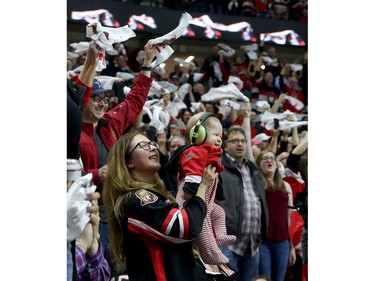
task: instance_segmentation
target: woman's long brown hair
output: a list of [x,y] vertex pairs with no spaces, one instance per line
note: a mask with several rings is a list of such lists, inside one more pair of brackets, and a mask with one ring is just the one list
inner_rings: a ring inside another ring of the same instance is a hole
[[131,191],[139,189],[146,189],[154,191],[169,199],[172,203],[176,200],[167,192],[156,171],[153,184],[143,182],[142,179],[137,179],[132,171],[127,168],[125,156],[130,150],[130,145],[134,137],[139,134],[144,134],[140,131],[134,131],[121,136],[111,150],[108,161],[108,173],[104,183],[102,195],[107,218],[109,235],[110,250],[111,260],[119,271],[126,269],[126,261],[123,246],[124,246],[123,235],[123,231],[121,226],[121,222],[124,218],[123,207],[130,195]]

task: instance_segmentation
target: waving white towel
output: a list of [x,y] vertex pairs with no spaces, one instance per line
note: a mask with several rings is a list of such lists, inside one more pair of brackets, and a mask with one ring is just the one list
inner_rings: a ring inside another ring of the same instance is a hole
[[183,13],[180,19],[179,24],[175,29],[163,36],[156,38],[152,40],[152,44],[156,46],[156,60],[151,63],[152,68],[158,65],[166,60],[172,55],[174,51],[173,50],[169,45],[171,44],[183,34],[184,30],[188,27],[190,19],[192,19],[191,15],[189,13],[185,12],[186,13]]
[[[199,73],[197,72],[193,74],[193,79],[194,83],[196,83],[201,80],[204,74],[203,73]],[[187,80],[189,78],[189,74],[187,73],[185,73],[181,76],[183,76],[183,78]]]
[[298,111],[299,110],[303,109],[305,105],[299,100],[295,98],[290,96],[286,96],[285,99],[287,99],[291,105],[295,107]]
[[121,78],[125,81],[127,81],[135,78],[135,77],[132,73],[124,72],[118,72],[117,71],[116,76]]
[[157,81],[156,83],[160,85],[163,88],[167,90],[171,93],[173,93],[177,91],[179,87],[174,84],[167,81]]
[[[307,121],[293,121],[281,120],[283,121],[279,121],[279,130],[283,131],[284,130],[290,129],[295,127],[299,127],[305,125],[309,124],[308,123]],[[266,123],[265,127],[267,130],[271,130],[274,126],[274,121],[272,120]]]
[[150,106],[145,104],[143,107],[143,114],[147,114],[151,121],[148,126],[154,126],[158,134],[162,133],[169,123],[170,117],[169,113],[162,111],[162,107],[158,105],[155,105],[160,102],[156,100],[155,99],[155,104]]
[[249,45],[241,45],[240,48],[246,53],[250,60],[256,60],[258,59],[258,55],[256,51],[258,50],[258,45],[256,44],[253,44]]
[[235,54],[235,50],[229,46],[223,43],[219,43],[216,45],[222,49],[218,52],[221,52],[224,56],[229,57],[233,56]]
[[293,112],[291,112],[288,110],[281,113],[272,113],[268,111],[265,111],[261,116],[261,122],[264,123],[268,123],[269,121],[273,121],[273,119],[285,120],[286,119],[291,115],[294,115]]
[[207,93],[201,96],[202,101],[218,101],[224,99],[231,98],[235,98],[242,101],[249,100],[243,93],[239,91],[237,87],[233,84],[231,83],[226,85],[215,88],[211,88]]
[[123,81],[123,79],[119,77],[106,76],[102,75],[100,76],[96,76],[96,77],[100,82],[102,85],[103,89],[110,90],[112,90],[113,86],[113,85],[115,82],[119,82]]
[[126,41],[130,38],[137,36],[132,29],[127,25],[118,28],[104,27],[98,22],[95,23],[91,23],[87,25],[86,30],[86,37],[91,39],[95,41],[100,47],[107,51],[113,49],[112,44]]
[[85,226],[91,218],[89,218],[90,214],[87,212],[86,208],[92,206],[91,202],[86,200],[86,194],[90,194],[94,192],[97,186],[93,185],[90,185],[92,178],[92,172],[86,175],[77,179],[69,188],[67,194],[67,240],[71,241],[77,238],[82,232]]
[[256,103],[256,107],[258,111],[263,112],[265,111],[265,108],[270,108],[270,104],[266,101],[257,101]]
[[181,85],[178,89],[176,93],[179,99],[184,100],[186,95],[189,93],[189,88],[190,84],[188,83],[184,83],[186,84]]
[[82,42],[75,42],[70,44],[70,47],[75,48],[74,53],[81,54],[86,53],[88,50],[90,42],[84,41],[80,41]]
[[168,112],[172,118],[173,117],[175,120],[178,115],[179,111],[182,109],[187,108],[187,106],[182,100],[177,97],[173,99],[168,108]]
[[240,91],[243,87],[243,81],[239,78],[235,76],[230,75],[228,79],[228,84],[231,83],[233,83],[238,84],[239,88]]
[[[136,36],[132,29],[126,25],[122,27],[116,28],[104,27],[98,22],[91,23],[86,26],[86,37],[92,39],[102,50],[98,50],[97,59],[97,65],[96,70],[100,71],[106,68],[105,55],[105,51],[110,51],[114,50],[112,44],[117,43],[123,42],[127,40],[132,37]],[[95,46],[92,47],[96,50]]]

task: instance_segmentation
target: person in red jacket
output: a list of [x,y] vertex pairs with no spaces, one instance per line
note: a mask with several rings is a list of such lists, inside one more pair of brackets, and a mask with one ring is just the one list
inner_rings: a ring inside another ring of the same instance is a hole
[[[97,187],[100,194],[102,191],[102,183],[107,175],[108,169],[107,161],[110,149],[116,142],[132,125],[142,110],[152,83],[151,74],[151,63],[155,56],[155,49],[152,45],[151,39],[145,44],[144,49],[146,54],[141,71],[136,80],[134,85],[124,101],[108,111],[106,111],[107,107],[106,92],[102,87],[99,81],[95,81],[91,95],[87,104],[83,111],[83,122],[80,140],[80,153],[84,171],[93,174],[93,182]],[[99,200],[99,209],[101,221],[99,226],[100,238],[105,254],[106,259],[110,261],[108,253],[108,237],[106,217],[102,200]]]

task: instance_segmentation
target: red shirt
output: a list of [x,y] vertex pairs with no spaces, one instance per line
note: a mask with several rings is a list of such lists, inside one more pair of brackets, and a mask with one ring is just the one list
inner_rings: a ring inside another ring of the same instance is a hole
[[289,214],[288,213],[288,193],[282,191],[274,190],[270,187],[265,189],[266,199],[269,215],[269,221],[268,238],[273,241],[278,241],[280,242],[289,239],[288,218]]

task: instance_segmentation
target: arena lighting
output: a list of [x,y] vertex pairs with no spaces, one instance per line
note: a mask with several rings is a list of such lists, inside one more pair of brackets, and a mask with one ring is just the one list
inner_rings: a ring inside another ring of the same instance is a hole
[[190,62],[196,57],[192,56],[190,56],[186,58],[185,61],[186,62]]

